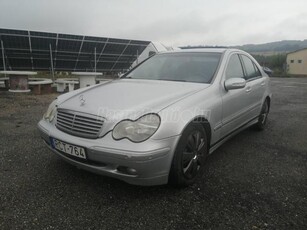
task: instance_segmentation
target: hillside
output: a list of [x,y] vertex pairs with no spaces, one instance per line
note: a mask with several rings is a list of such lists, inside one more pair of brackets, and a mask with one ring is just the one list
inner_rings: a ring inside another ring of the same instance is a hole
[[234,48],[238,48],[246,51],[252,53],[286,53],[305,48],[307,48],[307,39],[306,39],[302,41],[298,40],[287,40],[274,42],[262,44],[249,44],[241,46],[237,46]]
[[[241,49],[250,53],[268,55],[291,52],[297,50],[305,48],[307,48],[307,39],[306,39],[302,41],[300,40],[288,40],[273,42],[262,44],[248,44],[240,46],[232,46],[229,48],[236,48]],[[189,48],[198,48],[213,47],[211,46],[188,46],[184,47],[180,47],[184,49]],[[226,47],[224,46],[213,46],[216,47]]]

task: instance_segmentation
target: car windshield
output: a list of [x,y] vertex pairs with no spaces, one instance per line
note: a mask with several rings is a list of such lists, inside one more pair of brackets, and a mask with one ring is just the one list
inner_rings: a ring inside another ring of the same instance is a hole
[[157,80],[176,81],[191,82],[204,83],[210,83],[215,73],[218,66],[221,55],[220,53],[211,53],[183,53],[161,54],[152,57],[127,74],[124,78],[141,79]]

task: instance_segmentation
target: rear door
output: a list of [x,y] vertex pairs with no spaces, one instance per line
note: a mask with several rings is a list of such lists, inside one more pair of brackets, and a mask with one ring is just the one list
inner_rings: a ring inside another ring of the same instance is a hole
[[262,104],[262,99],[265,89],[265,82],[263,77],[257,66],[253,60],[247,56],[243,54],[240,55],[241,58],[245,73],[245,78],[247,83],[246,86],[246,90],[249,91],[249,105],[248,107],[250,119],[257,117],[260,113],[261,108]]

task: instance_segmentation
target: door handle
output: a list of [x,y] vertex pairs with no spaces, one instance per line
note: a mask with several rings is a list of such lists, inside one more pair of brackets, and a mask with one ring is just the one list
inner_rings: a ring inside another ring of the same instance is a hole
[[263,80],[261,83],[261,86],[264,86],[265,84],[265,82]]
[[247,94],[248,93],[251,91],[251,87],[247,87],[246,90]]

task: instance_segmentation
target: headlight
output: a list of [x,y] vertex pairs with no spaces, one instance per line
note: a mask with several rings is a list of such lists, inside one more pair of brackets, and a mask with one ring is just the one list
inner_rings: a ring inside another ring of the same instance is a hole
[[113,137],[115,140],[119,140],[125,138],[127,138],[133,142],[140,142],[144,141],[154,134],[158,128],[160,124],[160,117],[156,114],[149,114],[144,116],[143,116],[138,119],[135,121],[128,120],[124,120],[118,123],[113,130]]
[[50,121],[48,122],[52,122],[53,118],[54,119],[56,111],[56,108],[57,100],[54,100],[49,106],[47,112],[45,113],[43,117],[44,119]]

